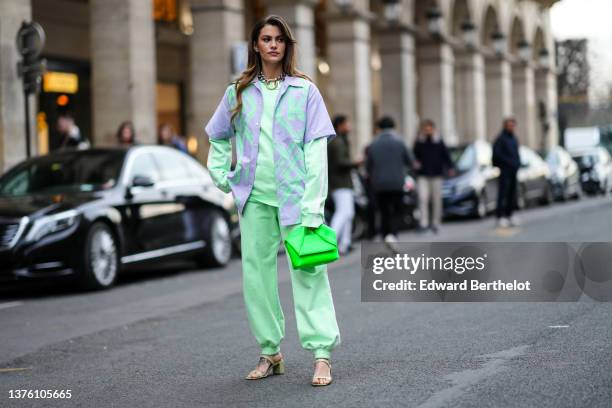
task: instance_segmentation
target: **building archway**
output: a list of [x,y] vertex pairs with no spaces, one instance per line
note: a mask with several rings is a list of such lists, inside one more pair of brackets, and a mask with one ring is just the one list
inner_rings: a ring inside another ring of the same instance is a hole
[[454,46],[454,101],[457,130],[457,137],[460,144],[466,144],[476,140],[484,140],[486,120],[485,115],[485,85],[484,58],[479,49],[479,31],[481,27],[476,23],[473,11],[470,7],[468,0],[455,0],[451,11],[450,32]]
[[513,60],[512,75],[512,103],[514,115],[517,121],[517,135],[519,142],[530,147],[537,147],[536,134],[536,115],[535,84],[532,57],[532,44],[530,44],[526,36],[523,21],[519,16],[514,16],[511,26],[509,47],[511,56]]
[[504,118],[513,114],[512,99],[512,67],[506,56],[504,51],[508,42],[507,35],[503,33],[498,11],[491,3],[483,14],[480,41],[486,54],[485,65],[485,91],[487,104],[486,131],[486,140],[493,141],[499,132]]
[[447,19],[442,13],[441,2],[434,0],[415,1],[414,11],[416,31],[417,103],[420,119],[430,119],[434,121],[439,132],[447,144],[455,146],[458,142],[456,129],[454,91],[454,52],[449,42],[444,40],[444,35],[448,32]]

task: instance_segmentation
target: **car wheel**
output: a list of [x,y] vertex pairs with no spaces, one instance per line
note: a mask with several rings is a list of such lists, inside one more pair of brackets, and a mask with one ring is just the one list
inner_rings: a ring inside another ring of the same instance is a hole
[[542,196],[541,203],[544,205],[550,205],[553,201],[554,200],[553,193],[551,185],[547,183]]
[[561,197],[561,201],[565,202],[569,200],[570,198],[569,192],[569,188],[568,181],[566,180],[563,185],[562,188]]
[[576,190],[574,194],[574,199],[578,200],[582,198],[584,194],[583,189],[582,191],[582,187],[579,183],[576,187]]
[[224,266],[230,261],[232,253],[232,241],[228,222],[218,210],[212,209],[206,214],[203,225],[206,245],[203,251],[197,258],[198,265],[204,267],[213,267]]
[[474,214],[476,218],[480,219],[485,218],[488,212],[487,207],[487,199],[486,195],[483,191],[481,194],[477,195],[475,199],[474,200]]
[[95,222],[91,227],[87,233],[84,248],[82,275],[80,283],[83,288],[97,290],[102,289],[106,289],[112,286],[116,280],[119,270],[119,257],[116,239],[110,227],[106,224],[102,222]]

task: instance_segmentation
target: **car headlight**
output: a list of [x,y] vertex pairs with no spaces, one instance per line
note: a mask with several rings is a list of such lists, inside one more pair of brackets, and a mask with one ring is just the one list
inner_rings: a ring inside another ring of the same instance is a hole
[[26,241],[35,242],[48,235],[68,229],[76,223],[78,218],[79,213],[75,210],[71,210],[63,212],[54,215],[46,216],[36,220],[29,231],[26,237]]

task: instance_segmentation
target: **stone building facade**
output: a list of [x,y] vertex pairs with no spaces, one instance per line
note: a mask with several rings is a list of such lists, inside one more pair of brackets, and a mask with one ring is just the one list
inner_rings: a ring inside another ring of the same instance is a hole
[[[112,145],[118,124],[131,119],[141,142],[155,143],[158,123],[171,121],[182,135],[190,136],[195,155],[203,161],[208,150],[203,126],[214,110],[225,87],[232,78],[253,22],[268,14],[279,14],[288,20],[298,40],[300,68],[316,81],[326,100],[330,114],[347,113],[354,124],[353,154],[358,155],[373,136],[375,119],[382,115],[394,116],[407,143],[413,143],[419,120],[431,117],[450,146],[479,139],[491,140],[500,129],[502,117],[516,116],[520,141],[537,149],[558,143],[556,122],[557,102],[554,66],[554,43],[550,28],[549,8],[556,0],[348,0],[3,0],[0,5],[0,169],[6,169],[25,157],[23,96],[15,68],[18,58],[14,38],[22,20],[34,20],[43,25],[47,38],[44,54],[50,70],[75,73],[79,80],[79,92],[70,96],[71,109],[94,145]],[[30,100],[33,126],[52,129],[59,99],[57,93],[44,92]],[[40,138],[33,137],[34,151],[45,153]]]

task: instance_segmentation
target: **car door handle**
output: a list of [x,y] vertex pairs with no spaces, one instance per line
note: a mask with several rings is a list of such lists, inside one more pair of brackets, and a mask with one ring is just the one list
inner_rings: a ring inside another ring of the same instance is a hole
[[168,196],[168,192],[165,190],[161,190],[161,194],[164,198]]

